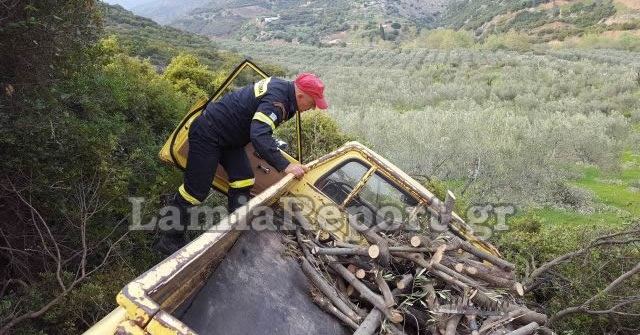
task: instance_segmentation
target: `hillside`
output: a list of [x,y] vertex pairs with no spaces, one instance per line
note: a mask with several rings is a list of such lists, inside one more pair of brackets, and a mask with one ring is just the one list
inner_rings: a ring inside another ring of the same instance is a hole
[[[261,0],[219,0],[215,1],[197,0],[189,0],[177,4],[171,1],[159,1],[149,2],[130,8],[134,13],[151,18],[160,23],[166,23],[184,30],[212,37],[232,37],[248,40],[283,40],[289,42],[294,41],[311,44],[339,44],[343,42],[375,41],[383,39],[390,40],[400,39],[418,27],[433,26],[441,12],[445,9],[450,0],[425,1],[409,0],[359,0],[355,1],[339,0],[302,1],[290,0],[269,1]],[[123,3],[127,0],[115,0],[114,2]]]
[[495,1],[491,0],[463,0],[451,3],[440,20],[439,25],[456,29],[469,30],[474,31],[477,37],[485,36],[492,33],[503,33],[513,30],[524,32],[528,34],[538,42],[546,42],[556,40],[562,40],[568,37],[594,33],[609,32],[604,35],[617,35],[625,31],[640,36],[640,1],[636,0],[534,0],[530,1],[510,0]]
[[481,39],[493,34],[502,34],[512,31],[526,33],[534,43],[565,41],[592,34],[601,38],[617,38],[626,33],[640,37],[640,0],[533,0],[529,1],[513,0],[442,0],[434,1],[400,0],[359,0],[355,1],[337,0],[304,1],[288,0],[269,1],[263,0],[189,0],[178,3],[171,1],[153,1],[111,0],[130,7],[134,13],[177,28],[215,38],[228,37],[248,41],[262,41],[269,40],[320,45],[377,44],[382,41],[411,41],[420,30],[440,27],[471,31],[476,38]]
[[[104,22],[104,35],[115,35],[118,39],[120,44],[132,54],[147,59],[159,69],[165,68],[171,59],[182,53],[187,53],[197,56],[202,63],[217,71],[224,69],[231,69],[241,62],[246,57],[240,54],[224,50],[211,40],[203,36],[159,24],[150,19],[136,15],[118,5],[102,4],[101,9]],[[257,61],[260,65],[270,73],[277,74],[284,74],[283,68],[267,64],[261,64]]]

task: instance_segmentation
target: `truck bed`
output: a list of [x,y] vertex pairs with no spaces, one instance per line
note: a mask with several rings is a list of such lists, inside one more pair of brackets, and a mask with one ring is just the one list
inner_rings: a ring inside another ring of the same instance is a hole
[[308,334],[339,335],[351,333],[338,321],[315,305],[310,295],[310,285],[295,258],[285,254],[285,247],[281,233],[273,232],[258,232],[251,230],[243,233],[208,279],[204,286],[173,313],[178,318],[191,328],[200,334],[253,335],[276,334]]

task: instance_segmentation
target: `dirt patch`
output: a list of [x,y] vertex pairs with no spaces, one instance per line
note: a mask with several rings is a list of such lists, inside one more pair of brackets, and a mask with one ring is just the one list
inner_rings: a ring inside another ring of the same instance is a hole
[[614,2],[619,3],[631,9],[638,10],[640,10],[640,0],[614,0]]
[[617,14],[612,16],[608,18],[604,21],[604,24],[608,25],[617,24],[621,24],[629,22],[631,22],[634,20],[640,19],[640,13],[638,14]]
[[611,38],[618,38],[622,35],[626,33],[636,36],[640,36],[640,30],[625,30],[623,31],[619,30],[616,30],[612,31],[606,31],[601,34],[601,36]]
[[578,2],[577,0],[554,0],[556,1],[551,1],[540,5],[536,8],[541,9],[545,9],[545,10],[573,3]]
[[342,31],[342,32],[335,33],[327,36],[322,39],[325,41],[330,41],[339,40],[343,41],[345,40],[347,36],[347,32],[346,31]]

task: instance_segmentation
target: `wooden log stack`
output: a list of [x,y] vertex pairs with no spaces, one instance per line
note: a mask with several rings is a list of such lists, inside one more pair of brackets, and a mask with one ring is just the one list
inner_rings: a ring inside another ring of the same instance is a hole
[[[405,334],[410,335],[433,334],[441,335],[468,334],[472,335],[489,334],[535,334],[542,331],[548,316],[527,308],[522,301],[524,290],[521,284],[515,280],[514,265],[503,259],[481,249],[450,232],[432,233],[427,230],[407,236],[407,232],[382,232],[359,226],[354,228],[364,236],[369,245],[356,245],[329,239],[318,239],[311,231],[307,234],[300,229],[296,233],[297,244],[301,251],[301,266],[317,290],[314,301],[321,307],[359,335],[382,334]],[[441,224],[450,221],[454,198],[451,193],[441,208]],[[292,213],[299,227],[311,227],[303,216]]]

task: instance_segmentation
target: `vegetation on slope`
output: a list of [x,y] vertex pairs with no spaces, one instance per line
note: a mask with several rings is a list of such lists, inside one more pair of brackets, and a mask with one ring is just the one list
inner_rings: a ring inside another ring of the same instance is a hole
[[[239,55],[222,52],[202,38],[157,25],[115,7],[104,8],[94,1],[79,0],[65,2],[47,1],[36,4],[14,4],[0,30],[0,88],[0,199],[0,333],[23,334],[79,334],[115,307],[115,295],[125,284],[161,259],[149,248],[155,233],[146,231],[129,231],[131,208],[128,196],[145,197],[143,213],[145,219],[180,183],[181,173],[161,164],[156,155],[167,136],[195,100],[207,96],[232,68],[226,65],[240,59]],[[185,52],[202,50],[194,56]]]

